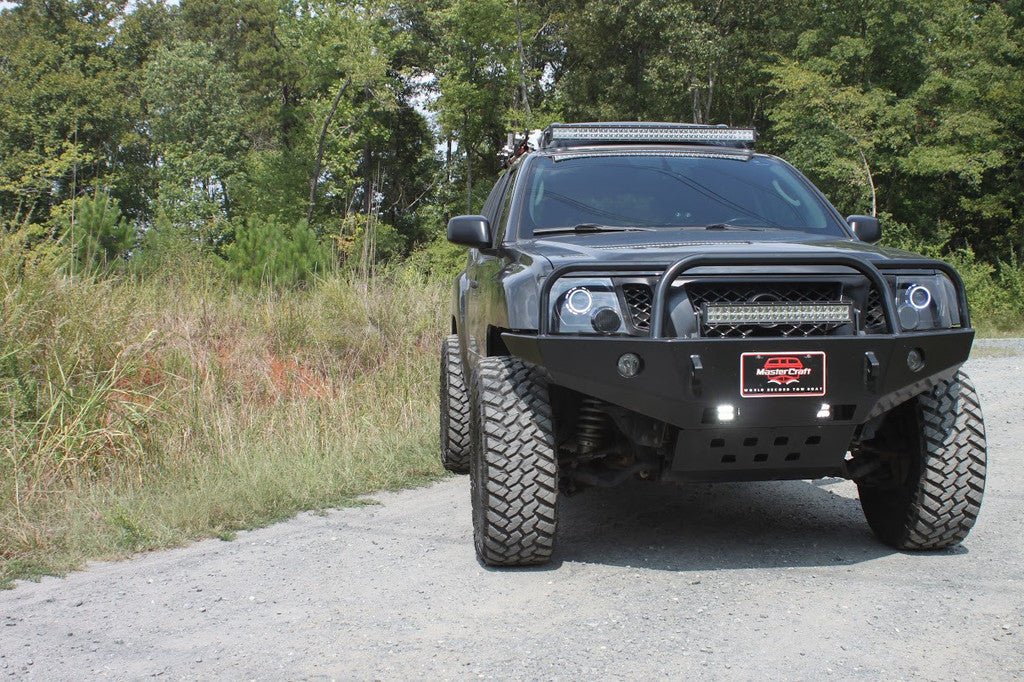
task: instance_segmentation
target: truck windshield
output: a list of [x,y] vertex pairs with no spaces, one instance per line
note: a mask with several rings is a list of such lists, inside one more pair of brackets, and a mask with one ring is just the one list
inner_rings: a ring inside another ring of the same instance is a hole
[[539,158],[531,165],[525,184],[525,200],[520,218],[520,238],[584,224],[656,228],[769,229],[791,230],[843,238],[848,236],[823,200],[788,166],[770,157],[672,152],[622,152]]

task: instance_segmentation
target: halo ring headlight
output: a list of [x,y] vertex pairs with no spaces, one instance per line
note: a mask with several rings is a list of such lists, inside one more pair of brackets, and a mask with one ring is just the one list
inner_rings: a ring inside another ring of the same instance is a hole
[[589,290],[580,286],[569,291],[566,296],[566,308],[571,312],[578,315],[583,315],[589,312],[593,306],[593,296]]
[[897,316],[901,329],[909,331],[927,331],[953,328],[961,325],[957,288],[949,277],[942,273],[922,272],[911,274],[897,275],[894,279],[894,293]]
[[551,318],[551,328],[556,334],[629,334],[631,330],[624,325],[625,318],[617,289],[610,277],[590,276],[592,277],[562,277],[551,286],[549,301]]
[[914,284],[907,291],[906,295],[908,303],[915,309],[920,311],[928,308],[932,300],[932,295],[930,290],[925,286]]

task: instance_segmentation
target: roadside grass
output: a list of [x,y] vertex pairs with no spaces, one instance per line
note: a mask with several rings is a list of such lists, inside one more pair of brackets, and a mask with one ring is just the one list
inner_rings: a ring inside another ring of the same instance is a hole
[[[298,512],[355,504],[367,493],[428,482],[443,475],[437,456],[437,347],[447,327],[448,283],[425,278],[412,267],[393,270],[368,282],[336,272],[299,291],[250,290],[231,283],[212,258],[183,247],[143,271],[112,276],[68,275],[62,264],[45,253],[26,253],[16,240],[0,236],[0,587],[11,586],[14,579],[66,573],[90,559],[110,559],[206,537],[233,538],[235,532],[286,518]],[[1020,311],[1005,302],[986,305],[978,287],[971,299],[980,336],[1022,335]],[[980,358],[999,349],[978,349]]]
[[447,287],[403,269],[366,283],[337,273],[305,291],[249,291],[228,283],[210,261],[186,254],[146,277],[69,277],[52,262],[30,262],[6,245],[0,255],[4,289],[0,363],[0,585],[9,587],[14,579],[65,573],[89,559],[109,559],[205,537],[233,538],[234,532],[288,517],[299,511],[359,503],[360,495],[427,482],[443,475],[437,457],[435,360],[447,310]]
[[1005,338],[1019,338],[1024,337],[1024,325],[1015,322],[998,326],[986,320],[975,321],[972,317],[972,323],[975,327],[976,334],[976,338],[990,338],[994,339]]

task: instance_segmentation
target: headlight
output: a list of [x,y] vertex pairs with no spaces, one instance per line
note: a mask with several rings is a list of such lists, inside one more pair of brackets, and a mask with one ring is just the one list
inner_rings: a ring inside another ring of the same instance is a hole
[[946,329],[961,325],[956,293],[953,283],[944,275],[901,275],[896,278],[896,292],[895,296],[896,310],[901,328],[906,331]]
[[606,278],[561,278],[552,286],[551,299],[554,303],[551,313],[551,327],[555,332],[577,334],[609,334],[626,333],[617,293],[610,279]]

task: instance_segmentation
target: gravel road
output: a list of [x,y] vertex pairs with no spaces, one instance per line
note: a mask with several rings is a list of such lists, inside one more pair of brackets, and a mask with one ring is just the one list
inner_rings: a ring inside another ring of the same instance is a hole
[[931,555],[894,552],[874,541],[863,519],[852,484],[839,480],[671,487],[649,484],[587,493],[565,501],[556,561],[541,570],[486,571],[473,559],[467,479],[449,479],[431,487],[375,497],[379,505],[310,514],[224,542],[211,540],[122,562],[93,564],[85,571],[0,592],[0,676],[30,679],[138,678],[161,675],[174,679],[621,679],[824,679],[1024,679],[1024,468],[1018,444],[1024,439],[1024,341],[983,341],[968,366],[981,394],[989,434],[989,484],[979,522],[963,546]]

